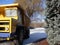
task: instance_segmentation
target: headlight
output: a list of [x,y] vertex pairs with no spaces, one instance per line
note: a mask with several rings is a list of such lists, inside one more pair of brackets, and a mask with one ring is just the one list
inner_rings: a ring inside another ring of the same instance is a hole
[[10,29],[7,27],[4,29],[8,31]]
[[5,15],[8,16],[16,16],[17,14],[17,8],[5,8]]

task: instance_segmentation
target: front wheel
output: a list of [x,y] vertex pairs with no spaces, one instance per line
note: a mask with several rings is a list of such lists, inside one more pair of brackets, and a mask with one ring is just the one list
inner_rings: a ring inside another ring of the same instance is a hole
[[29,28],[25,28],[24,33],[24,39],[28,39],[30,34]]
[[16,31],[17,39],[19,45],[23,45],[23,40],[24,28],[25,27],[19,25],[16,27]]

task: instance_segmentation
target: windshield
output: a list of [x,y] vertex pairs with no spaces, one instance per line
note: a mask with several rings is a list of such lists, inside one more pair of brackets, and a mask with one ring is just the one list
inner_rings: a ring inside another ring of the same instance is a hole
[[15,0],[0,0],[0,5],[5,4],[10,4],[15,2]]

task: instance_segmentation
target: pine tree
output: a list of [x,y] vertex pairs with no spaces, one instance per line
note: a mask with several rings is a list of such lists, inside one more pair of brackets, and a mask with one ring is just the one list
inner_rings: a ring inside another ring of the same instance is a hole
[[60,42],[60,0],[47,0],[47,5],[46,18],[47,27],[48,27],[46,31],[48,35],[48,38],[47,39],[49,43],[49,45],[57,45],[58,42]]

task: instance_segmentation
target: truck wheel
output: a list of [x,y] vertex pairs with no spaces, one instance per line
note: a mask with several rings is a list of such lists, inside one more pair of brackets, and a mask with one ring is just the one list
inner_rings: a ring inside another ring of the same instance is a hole
[[19,25],[16,27],[16,31],[17,39],[19,45],[23,45],[23,40],[24,28],[25,27]]
[[28,39],[30,34],[29,28],[25,28],[24,33],[24,39]]

